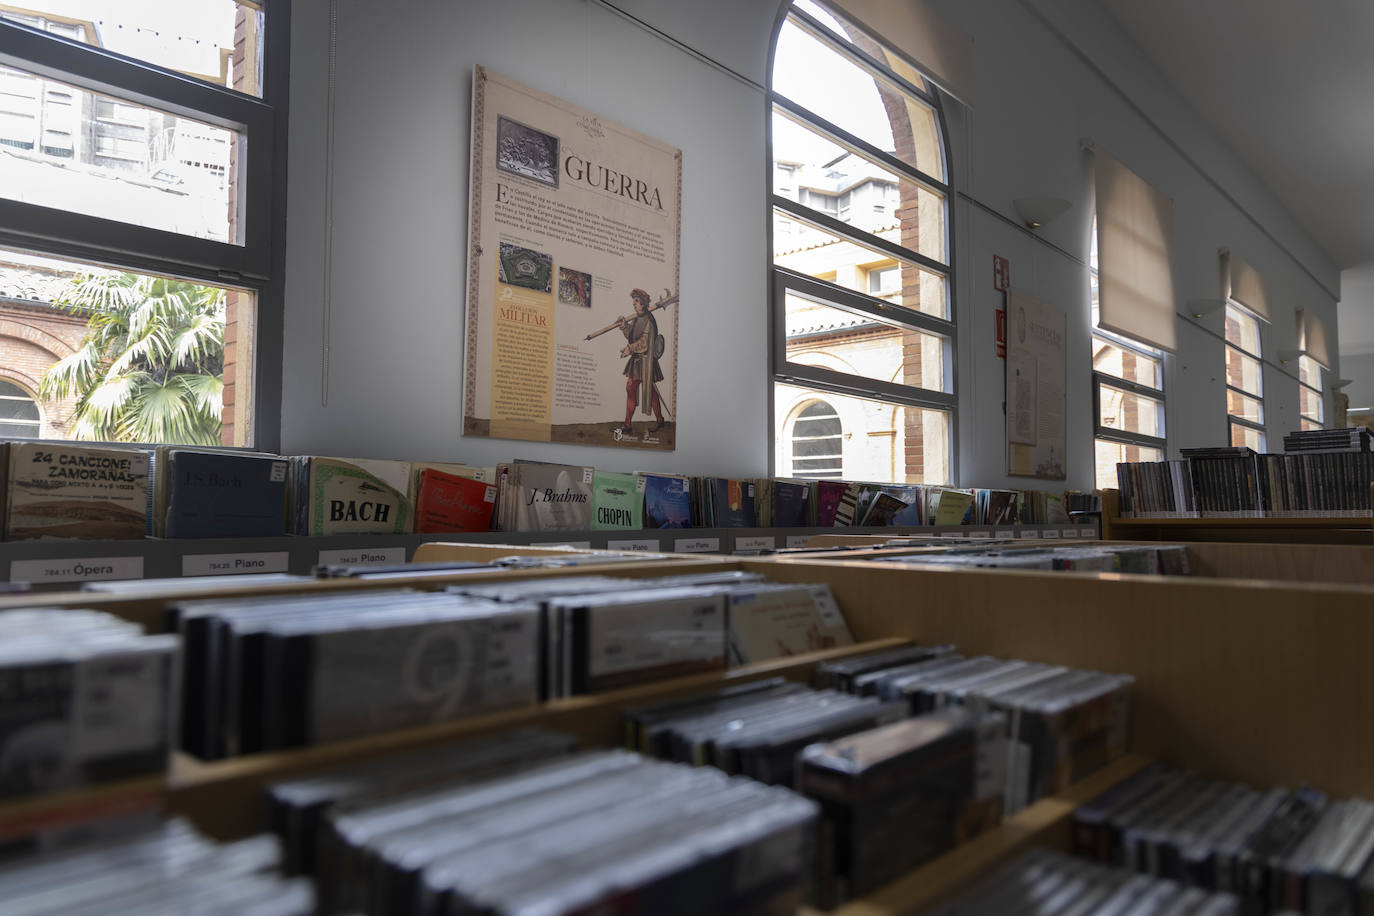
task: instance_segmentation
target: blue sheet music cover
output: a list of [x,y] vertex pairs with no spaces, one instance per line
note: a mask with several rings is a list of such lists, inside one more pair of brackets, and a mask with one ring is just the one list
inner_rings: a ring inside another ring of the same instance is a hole
[[664,529],[692,527],[690,486],[686,479],[679,477],[644,474],[645,485],[644,496],[644,527]]
[[168,456],[166,537],[171,538],[247,537],[283,536],[286,532],[287,460],[273,456],[239,455],[175,449]]

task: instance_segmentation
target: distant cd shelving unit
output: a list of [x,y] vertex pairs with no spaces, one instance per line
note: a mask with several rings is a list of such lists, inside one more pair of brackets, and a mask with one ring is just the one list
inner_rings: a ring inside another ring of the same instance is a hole
[[1102,535],[1104,539],[1131,540],[1176,540],[1368,545],[1374,543],[1374,513],[1345,516],[1294,516],[1173,518],[1167,517],[1121,518],[1119,490],[1105,489],[1102,498]]

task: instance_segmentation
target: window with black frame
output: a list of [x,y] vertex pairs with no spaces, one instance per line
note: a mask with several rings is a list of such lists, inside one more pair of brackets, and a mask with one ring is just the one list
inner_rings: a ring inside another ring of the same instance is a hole
[[30,393],[39,410],[22,428],[35,437],[127,442],[273,447],[278,444],[289,4],[280,0],[185,0],[172,4],[129,4],[87,0],[18,0],[0,7],[0,379]]
[[938,90],[908,61],[836,11],[810,0],[799,0],[790,7],[776,39],[771,82],[773,378],[776,472],[783,476],[844,478],[905,483],[951,482],[955,411],[953,279],[950,256],[947,156]]
[[1225,318],[1227,405],[1229,442],[1233,446],[1246,446],[1258,452],[1265,452],[1267,441],[1265,426],[1260,321],[1256,316],[1233,302],[1227,302]]
[[1095,468],[1095,479],[1097,488],[1115,488],[1118,484],[1116,464],[1126,462],[1151,462],[1164,460],[1165,451],[1165,405],[1163,351],[1100,327],[1097,231],[1095,224],[1091,233],[1089,267],[1092,321],[1092,350]]
[[1326,429],[1323,393],[1323,367],[1308,355],[1301,355],[1298,360],[1299,379],[1300,427],[1302,431]]

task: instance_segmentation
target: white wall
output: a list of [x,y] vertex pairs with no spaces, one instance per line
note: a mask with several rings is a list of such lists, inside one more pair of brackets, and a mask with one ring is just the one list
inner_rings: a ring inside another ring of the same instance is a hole
[[[766,464],[768,379],[763,304],[766,298],[763,103],[760,93],[589,0],[401,0],[391,3],[339,0],[333,213],[333,296],[330,304],[328,405],[321,406],[326,182],[324,174],[328,7],[326,0],[293,3],[290,181],[282,449],[291,452],[462,460],[485,464],[518,456],[620,469],[671,470],[707,474],[762,474]],[[684,149],[677,451],[672,453],[567,446],[462,437],[460,419],[471,74],[479,63]],[[737,29],[726,32],[737,47],[754,48],[753,59],[731,61],[762,76],[772,13],[757,18],[756,40],[741,44]],[[675,12],[679,5],[640,3],[638,13]],[[726,16],[731,5],[718,2],[716,14]]]
[[[588,0],[399,0],[391,5],[340,0],[328,406],[321,407],[325,214],[324,135],[328,0],[299,0],[293,6],[292,109],[282,448],[290,451],[459,459],[487,463],[513,456],[704,474],[768,473],[764,100],[757,90]],[[936,0],[936,5],[973,39],[977,109],[949,108],[955,187],[978,203],[958,199],[954,208],[958,311],[961,481],[967,485],[1036,486],[1033,480],[1005,476],[1001,362],[993,353],[992,253],[1011,258],[1013,285],[1069,311],[1069,487],[1091,487],[1093,476],[1086,257],[1091,210],[1091,163],[1078,138],[1091,136],[1175,200],[1177,300],[1218,296],[1217,248],[1232,247],[1263,272],[1278,300],[1276,323],[1264,331],[1270,443],[1297,426],[1296,382],[1271,354],[1295,345],[1294,307],[1315,309],[1335,336],[1336,270],[1251,174],[1217,142],[1094,1]],[[678,452],[624,452],[460,437],[461,342],[471,69],[478,62],[684,149],[684,178]],[[619,0],[622,8],[753,80],[763,81],[776,0],[715,0],[691,5],[659,0]],[[1167,365],[1170,448],[1221,443],[1226,437],[1221,316],[1181,320],[1180,352]],[[1012,217],[1012,198],[1036,195],[1068,197],[1075,206],[1041,232],[1063,254],[982,208]],[[1108,80],[1127,90],[1139,109],[1124,101]]]

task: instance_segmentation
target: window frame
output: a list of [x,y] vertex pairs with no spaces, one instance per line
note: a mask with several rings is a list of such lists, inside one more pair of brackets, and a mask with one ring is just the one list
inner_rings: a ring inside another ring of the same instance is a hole
[[[911,95],[933,111],[939,136],[940,169],[948,179],[952,159],[947,121],[940,94],[914,84],[862,50],[838,38],[810,14],[788,2],[781,7],[772,32],[765,103],[765,200],[769,314],[768,452],[770,472],[777,472],[778,459],[776,387],[780,384],[811,389],[821,396],[826,393],[861,398],[899,408],[933,409],[947,414],[949,485],[959,484],[958,357],[955,228],[952,186],[856,136],[773,89],[773,72],[779,36],[789,21],[870,76],[891,84],[900,92]],[[943,247],[947,263],[892,242],[776,193],[772,123],[778,115],[938,196],[943,200]],[[787,361],[786,301],[789,292],[822,304],[941,337],[943,392]],[[774,218],[776,214],[820,229],[944,279],[944,318],[806,275],[774,263]]]
[[[1229,445],[1232,441],[1232,429],[1237,426],[1259,433],[1262,450],[1267,448],[1268,437],[1266,425],[1268,417],[1264,394],[1264,361],[1260,353],[1253,353],[1227,339],[1223,328],[1223,339],[1226,352],[1233,350],[1245,357],[1255,361],[1259,392],[1253,393],[1230,384],[1229,377],[1226,378],[1227,404],[1226,413],[1227,419],[1226,440]],[[1260,418],[1259,422],[1230,413],[1229,396],[1231,392],[1260,403]],[[1233,309],[1241,319],[1255,322],[1255,337],[1259,350],[1263,350],[1262,337],[1264,321],[1240,304],[1229,299],[1225,306],[1225,319]]]
[[290,40],[290,4],[276,0],[262,3],[262,97],[256,98],[167,68],[6,19],[0,19],[0,64],[81,89],[236,131],[241,156],[237,208],[242,217],[239,244],[211,240],[14,200],[0,199],[0,246],[40,255],[89,262],[100,266],[246,289],[254,295],[257,331],[253,361],[253,449],[279,450],[285,275],[285,229]]
[[[1324,374],[1328,369],[1306,355],[1301,355],[1298,360],[1309,360],[1317,372],[1318,386],[1314,386],[1302,381],[1302,367],[1300,363],[1297,379],[1299,388],[1298,404],[1299,408],[1300,429],[1304,420],[1318,429],[1324,429],[1328,428],[1325,412],[1325,402],[1323,389],[1325,381]],[[1321,416],[1315,417],[1303,412],[1303,389],[1305,389],[1315,395]]]
[[[1090,287],[1090,366],[1092,377],[1092,413],[1094,443],[1100,440],[1121,445],[1158,449],[1165,457],[1168,453],[1168,404],[1165,384],[1167,351],[1137,341],[1124,335],[1100,327],[1097,322],[1096,291],[1098,287],[1099,270],[1097,248],[1097,223],[1095,215],[1090,227],[1088,268]],[[1161,406],[1161,424],[1165,435],[1160,437],[1104,426],[1101,421],[1102,389],[1103,385],[1158,401]],[[1147,359],[1157,364],[1160,387],[1156,388],[1097,369],[1091,365],[1094,341],[1098,341]],[[1096,482],[1096,453],[1094,444],[1094,478]]]

